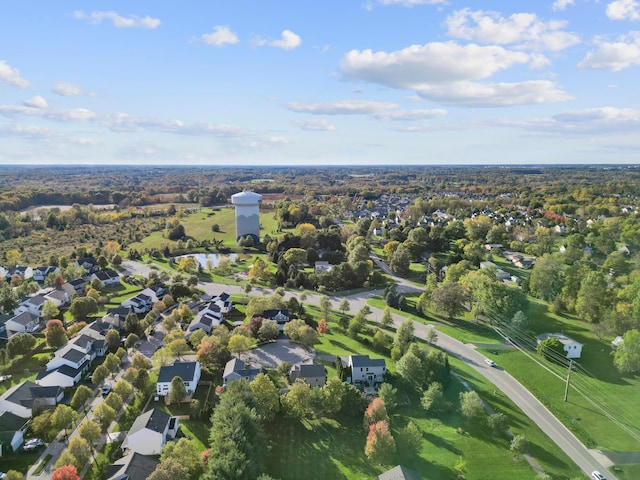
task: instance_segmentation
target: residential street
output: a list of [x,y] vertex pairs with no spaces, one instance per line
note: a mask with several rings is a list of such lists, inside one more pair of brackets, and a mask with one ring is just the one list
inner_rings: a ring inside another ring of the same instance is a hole
[[[439,331],[437,346],[465,362],[494,384],[499,390],[507,396],[528,416],[588,475],[595,470],[607,472],[607,468],[532,394],[506,371],[490,367],[484,363],[484,357],[471,346],[465,344]],[[341,300],[345,298],[349,300],[353,313],[365,306],[368,298],[380,295],[381,290],[357,293],[348,297],[330,297],[333,308],[337,310]],[[198,285],[208,293],[215,295],[224,291],[228,293],[243,293],[243,288],[239,286],[202,283]],[[148,266],[137,262],[127,261],[126,268],[133,273],[144,275],[150,270]],[[391,275],[398,285],[398,291],[420,291],[421,289],[398,277]],[[427,333],[433,326],[414,322],[416,336],[425,340]],[[379,321],[384,313],[379,309],[370,306],[372,313],[368,318]],[[307,303],[318,304],[322,295],[307,294]],[[390,273],[388,267],[378,258],[372,255],[372,260],[386,272]],[[398,315],[392,315],[396,327],[406,319]],[[285,297],[298,296],[296,292],[287,292]],[[613,474],[607,473],[607,478],[617,480]]]

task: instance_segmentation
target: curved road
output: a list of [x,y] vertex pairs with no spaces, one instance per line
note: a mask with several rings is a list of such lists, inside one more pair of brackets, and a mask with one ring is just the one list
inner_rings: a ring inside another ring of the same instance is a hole
[[[605,473],[608,479],[618,480],[543,404],[520,383],[505,371],[485,364],[484,357],[473,348],[439,331],[437,346],[468,364],[491,382],[507,396],[552,439],[561,450],[568,456],[588,475],[595,470]],[[371,291],[355,294],[347,297],[331,297],[333,309],[338,309],[339,302],[344,298],[349,300],[352,312],[364,307],[368,298],[379,295],[382,291]],[[394,275],[380,259],[372,255],[372,260],[384,271],[390,274],[399,287],[397,291],[421,291],[421,289]],[[210,294],[217,294],[223,291],[230,293],[243,293],[243,288],[238,286],[201,283],[200,287]],[[122,264],[130,272],[147,276],[150,270],[148,266],[137,262],[129,261]],[[415,336],[426,340],[426,333],[434,326],[415,322]],[[369,317],[377,322],[381,319],[382,311],[370,306],[372,313]],[[321,295],[307,294],[307,303],[319,304]],[[398,315],[392,315],[396,327],[406,319]],[[287,296],[296,296],[288,291]]]

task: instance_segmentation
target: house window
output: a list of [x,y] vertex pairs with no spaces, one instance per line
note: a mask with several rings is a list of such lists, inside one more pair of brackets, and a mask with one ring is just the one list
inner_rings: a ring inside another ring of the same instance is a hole
[[363,369],[361,366],[360,369],[361,373],[363,370]]
[[368,373],[369,370],[367,366],[366,370]]

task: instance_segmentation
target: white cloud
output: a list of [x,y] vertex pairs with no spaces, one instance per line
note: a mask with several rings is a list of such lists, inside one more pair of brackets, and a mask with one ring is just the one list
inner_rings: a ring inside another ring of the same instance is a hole
[[631,32],[630,34],[621,38],[614,42],[600,41],[596,50],[588,53],[584,59],[578,63],[578,68],[595,70],[604,69],[616,72],[634,66],[640,66],[640,32]]
[[606,13],[608,18],[612,20],[630,20],[635,21],[640,20],[640,3],[636,0],[615,0],[607,5]]
[[46,108],[48,105],[47,101],[41,96],[37,95],[30,99],[28,99],[23,101],[23,105],[28,107],[41,108]]
[[3,60],[0,60],[0,82],[4,83],[21,88],[25,88],[29,87],[29,83],[26,79],[22,78],[18,69],[12,67]]
[[134,15],[129,15],[128,17],[124,17],[113,11],[96,11],[88,13],[79,10],[74,12],[74,18],[81,20],[86,20],[92,24],[100,24],[104,20],[109,20],[117,28],[136,28],[155,29],[161,24],[160,20],[149,16],[141,17]]
[[23,137],[31,139],[38,139],[40,140],[65,136],[62,133],[48,128],[29,125],[2,125],[0,128],[0,136],[14,136]]
[[292,122],[295,125],[306,131],[335,131],[335,126],[330,123],[325,119],[309,119],[307,120],[299,120]]
[[401,110],[377,113],[374,117],[380,120],[401,121],[417,121],[428,120],[438,118],[446,115],[447,111],[443,109],[415,109],[411,110]]
[[453,12],[448,16],[445,22],[450,36],[487,44],[510,44],[529,49],[557,51],[565,49],[580,42],[579,38],[576,34],[563,31],[568,22],[555,20],[544,22],[532,13],[517,13],[505,18],[496,12],[486,11],[474,11],[467,8]]
[[572,6],[575,5],[575,0],[556,0],[552,5],[552,9],[555,11],[565,10],[568,6]]
[[307,113],[317,115],[374,115],[381,112],[398,108],[398,103],[380,102],[361,100],[343,100],[345,101],[322,103],[311,103],[291,102],[284,105],[290,110],[299,113]]
[[291,50],[301,45],[302,41],[301,37],[289,30],[284,30],[281,35],[280,39],[269,42],[269,45],[273,47],[281,48],[285,50]]
[[422,45],[414,45],[395,52],[378,52],[353,50],[345,55],[340,63],[341,70],[346,79],[375,83],[389,87],[415,91],[421,98],[459,106],[502,106],[563,101],[572,98],[550,81],[527,81],[516,83],[478,83],[507,68],[519,65],[539,66],[545,63],[545,58],[539,55],[509,50],[499,46],[460,45],[453,41],[444,43],[439,42]]
[[63,81],[59,81],[54,84],[52,88],[52,92],[62,96],[95,96],[94,93],[83,90],[80,86],[72,84],[68,82]]
[[221,46],[225,44],[236,44],[240,41],[237,36],[228,26],[219,25],[214,27],[214,31],[211,33],[201,35],[201,40],[205,43],[210,45]]

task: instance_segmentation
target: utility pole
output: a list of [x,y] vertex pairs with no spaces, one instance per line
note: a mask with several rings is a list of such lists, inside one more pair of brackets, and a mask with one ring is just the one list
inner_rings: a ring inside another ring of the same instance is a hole
[[568,393],[570,380],[571,371],[572,371],[573,360],[571,359],[570,359],[569,367],[567,376],[565,390],[564,397],[564,401],[566,402],[568,397]]

